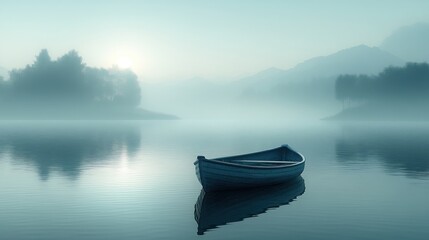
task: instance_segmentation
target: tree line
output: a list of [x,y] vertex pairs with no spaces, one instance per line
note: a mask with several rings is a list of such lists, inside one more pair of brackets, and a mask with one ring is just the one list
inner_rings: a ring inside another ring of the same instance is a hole
[[8,80],[0,78],[0,106],[13,107],[25,106],[30,107],[45,107],[49,106],[56,107],[78,106],[83,107],[95,106],[112,107],[129,107],[133,108],[140,105],[141,95],[140,87],[136,76],[131,70],[121,70],[117,68],[106,69],[100,68],[94,68],[86,66],[77,52],[73,50],[64,55],[56,60],[52,60],[47,50],[43,48],[32,65],[28,65],[22,69],[17,69],[10,72]]
[[338,76],[335,83],[335,87],[336,99],[343,102],[352,101],[368,101],[391,102],[397,101],[419,103],[429,101],[429,63],[408,63],[403,67],[394,67],[392,66],[385,68],[380,74],[371,76],[367,75],[355,75],[347,74]]

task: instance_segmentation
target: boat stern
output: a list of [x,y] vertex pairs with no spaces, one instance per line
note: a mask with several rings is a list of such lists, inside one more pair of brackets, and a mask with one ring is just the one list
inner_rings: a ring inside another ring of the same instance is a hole
[[198,156],[196,161],[194,163],[195,167],[195,171],[198,179],[201,184],[202,184],[201,176],[200,165],[200,161],[204,160],[206,158],[203,156]]

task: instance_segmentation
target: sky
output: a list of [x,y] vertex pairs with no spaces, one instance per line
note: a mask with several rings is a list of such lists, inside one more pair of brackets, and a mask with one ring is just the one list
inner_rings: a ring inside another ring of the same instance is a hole
[[253,0],[181,1],[126,1],[43,0],[39,1],[0,0],[0,66],[8,69],[21,68],[33,62],[35,57],[41,49],[46,48],[54,59],[73,49],[77,50],[88,66],[107,68],[116,65],[125,68],[129,67],[144,81],[166,81],[199,77],[209,79],[225,80],[243,77],[271,67],[288,69],[305,60],[313,57],[330,54],[342,49],[362,44],[377,46],[392,32],[402,26],[422,22],[429,22],[429,1],[387,1],[383,0],[373,1],[362,0],[358,1],[321,1]]

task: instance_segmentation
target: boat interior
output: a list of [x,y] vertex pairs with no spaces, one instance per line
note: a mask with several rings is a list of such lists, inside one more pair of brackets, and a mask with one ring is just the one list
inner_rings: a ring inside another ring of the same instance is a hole
[[[259,160],[240,160],[236,159],[238,160],[223,160],[226,162],[235,163],[243,165],[260,166],[267,166],[292,165],[298,163],[295,161],[277,161]],[[219,160],[223,161],[220,159],[219,159]]]
[[260,166],[276,166],[293,165],[303,160],[302,156],[294,151],[291,150],[287,147],[281,147],[270,150],[259,152],[234,156],[211,159],[214,160],[219,161],[239,164],[243,165]]

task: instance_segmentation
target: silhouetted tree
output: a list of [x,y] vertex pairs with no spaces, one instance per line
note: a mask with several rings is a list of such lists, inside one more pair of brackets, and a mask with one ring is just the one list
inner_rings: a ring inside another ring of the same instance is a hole
[[383,99],[393,100],[394,99],[405,100],[410,101],[429,97],[429,65],[426,63],[407,63],[405,67],[389,67],[379,74],[377,79],[378,83],[378,87],[377,91]]
[[4,94],[6,90],[6,83],[3,77],[1,75],[0,78],[0,101],[3,96],[4,98]]
[[355,91],[355,87],[357,80],[357,76],[355,75],[341,75],[337,78],[335,87],[336,93],[336,98],[341,101],[342,101],[343,105],[343,109],[344,108],[344,104],[346,100],[351,100],[355,94],[354,91]]
[[137,76],[132,72],[128,70],[123,71],[117,70],[119,69],[114,69],[111,73],[114,79],[117,79],[116,84],[117,84],[116,88],[116,92],[114,102],[119,105],[130,106],[139,106],[141,98],[140,93],[140,87],[137,80]]
[[51,57],[50,57],[48,52],[47,49],[42,49],[38,56],[36,56],[36,60],[34,64],[36,66],[41,67],[46,66],[51,63]]
[[141,100],[139,83],[135,74],[129,70],[111,69],[98,69],[85,66],[81,58],[77,52],[73,50],[56,60],[52,61],[47,50],[43,49],[36,57],[35,61],[32,65],[28,65],[23,69],[19,69],[13,70],[10,74],[9,81],[0,80],[0,98],[6,98],[8,101],[2,101],[3,105],[26,106],[45,108],[46,106],[59,107],[68,107],[73,106],[86,107],[96,105],[106,107],[137,107]]
[[376,76],[358,75],[341,75],[337,77],[335,86],[336,98],[344,103],[345,100],[375,100],[385,102],[399,101],[404,102],[411,102],[416,103],[429,101],[429,64],[425,63],[408,63],[403,67],[388,67]]

